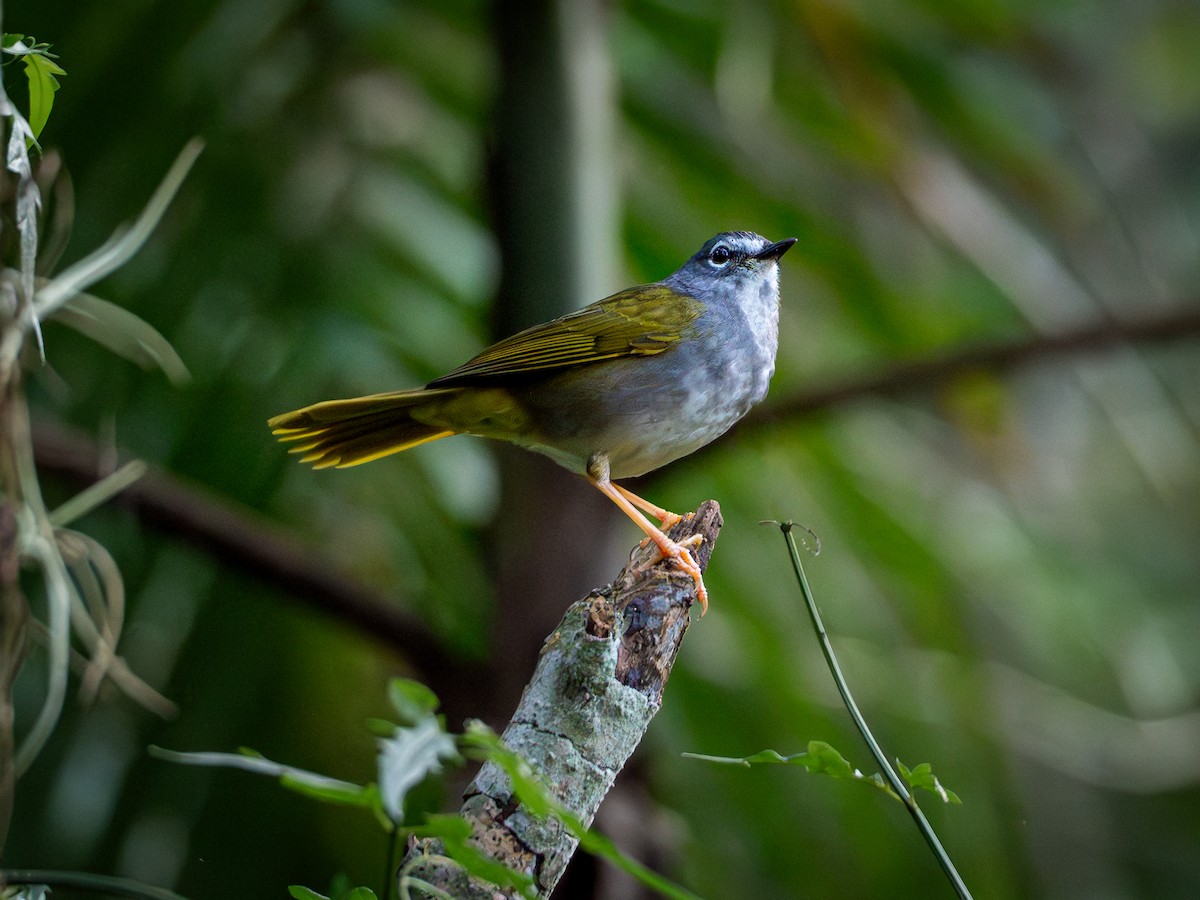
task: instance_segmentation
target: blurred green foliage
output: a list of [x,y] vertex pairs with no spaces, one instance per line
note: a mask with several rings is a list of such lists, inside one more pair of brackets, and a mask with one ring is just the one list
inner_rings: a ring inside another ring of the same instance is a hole
[[[929,760],[964,803],[927,811],[975,897],[1194,897],[1200,887],[1200,355],[1192,339],[1034,361],[1002,377],[984,371],[889,399],[866,397],[805,418],[766,420],[655,477],[647,494],[677,511],[717,497],[727,520],[707,579],[713,611],[691,630],[661,712],[627,780],[644,782],[645,832],[664,873],[708,897],[933,897],[946,886],[897,805],[873,792],[781,767],[724,768],[679,758],[682,751],[738,757],[768,746],[789,754],[824,739],[848,753],[855,740],[807,631],[779,540],[758,519],[796,519],[819,533],[825,550],[807,569],[844,667],[881,742],[899,758]],[[327,561],[416,611],[454,651],[533,671],[493,644],[487,524],[503,512],[489,446],[461,437],[349,472],[312,473],[285,457],[264,429],[267,416],[316,400],[421,384],[486,344],[491,300],[501,269],[487,182],[497,76],[492,19],[510,10],[477,2],[205,0],[183,4],[12,0],[4,24],[51,42],[69,73],[40,143],[61,153],[71,178],[47,197],[47,211],[72,210],[68,264],[137,213],[181,147],[197,133],[208,147],[150,245],[94,291],[146,319],[172,341],[194,378],[181,390],[52,323],[45,328],[47,365],[30,375],[37,419],[70,424],[290,528]],[[616,154],[625,268],[609,287],[664,277],[711,234],[733,227],[801,240],[785,260],[779,368],[768,405],[836,380],[962,346],[1195,308],[1200,267],[1200,13],[1178,2],[935,3],[870,0],[716,3],[633,0],[612,6],[609,44],[620,88]],[[122,655],[183,709],[176,722],[159,722],[119,697],[70,713],[19,789],[5,865],[87,869],[143,879],[194,897],[281,897],[287,884],[327,885],[335,872],[377,887],[386,842],[346,810],[319,808],[244,774],[169,766],[145,754],[147,743],[209,751],[251,745],[269,757],[358,782],[371,777],[371,745],[352,736],[385,710],[382,687],[406,662],[370,636],[301,608],[288,596],[112,506],[77,523],[113,552],[130,592]],[[38,708],[45,658],[34,652],[17,684],[18,734]],[[603,553],[616,572],[637,535],[626,527]],[[456,671],[420,673],[445,698]],[[79,486],[47,482],[47,495],[65,499]],[[588,540],[566,522],[563,540]]]

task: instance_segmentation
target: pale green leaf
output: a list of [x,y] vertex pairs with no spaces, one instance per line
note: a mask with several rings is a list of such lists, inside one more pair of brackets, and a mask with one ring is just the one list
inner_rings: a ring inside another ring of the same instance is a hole
[[396,726],[391,737],[379,740],[378,769],[379,791],[384,809],[392,821],[398,823],[403,821],[405,800],[410,790],[431,775],[441,772],[443,762],[460,760],[454,738],[446,733],[437,717],[430,712],[413,726]]
[[[203,147],[204,142],[194,139],[185,146],[132,226],[118,228],[104,244],[39,286],[34,301],[34,311],[37,318],[46,318],[79,293],[125,264],[143,245],[157,225]],[[14,117],[14,128],[21,118]],[[27,266],[32,273],[32,259]]]
[[148,470],[148,466],[140,460],[132,460],[121,467],[77,494],[49,513],[49,522],[56,528],[64,528],[83,516],[97,508],[139,480]]
[[151,745],[149,752],[153,757],[182,764],[211,767],[233,768],[277,778],[282,786],[315,799],[343,805],[372,807],[377,803],[377,790],[373,784],[359,785],[272,761],[253,751],[245,750],[238,753],[202,752],[177,752]]
[[408,679],[395,678],[388,682],[388,697],[396,711],[402,725],[414,725],[431,715],[438,709],[439,701],[435,693],[423,683]]
[[145,320],[121,307],[87,293],[77,292],[53,313],[53,320],[65,324],[117,354],[144,368],[158,367],[176,387],[185,384],[190,380],[190,374],[183,361],[166,338]]
[[67,73],[51,59],[42,53],[32,52],[23,56],[29,86],[30,104],[29,121],[35,141],[40,134],[49,118],[53,105],[55,93],[60,86],[56,76],[65,76]]

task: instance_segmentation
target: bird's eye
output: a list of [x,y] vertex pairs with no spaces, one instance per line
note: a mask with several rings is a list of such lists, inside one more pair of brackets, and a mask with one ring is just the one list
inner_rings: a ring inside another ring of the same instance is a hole
[[717,245],[710,253],[709,259],[712,264],[719,267],[724,266],[732,259],[732,253],[725,245]]

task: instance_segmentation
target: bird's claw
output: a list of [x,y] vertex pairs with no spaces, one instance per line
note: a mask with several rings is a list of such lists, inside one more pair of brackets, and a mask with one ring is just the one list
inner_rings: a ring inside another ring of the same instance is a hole
[[673,541],[664,535],[661,541],[655,538],[649,537],[640,545],[645,546],[646,541],[653,540],[658,550],[658,556],[635,568],[639,574],[647,570],[663,559],[671,559],[686,573],[692,577],[696,586],[698,603],[702,616],[707,612],[708,602],[706,589],[704,585],[700,568],[693,556],[691,551],[700,547],[704,541],[704,535],[696,533],[681,541]]

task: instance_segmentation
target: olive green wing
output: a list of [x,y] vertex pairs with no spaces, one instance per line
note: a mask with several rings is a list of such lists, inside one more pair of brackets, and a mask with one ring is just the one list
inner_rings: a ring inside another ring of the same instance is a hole
[[703,308],[699,301],[660,285],[651,285],[631,288],[577,311],[519,333],[495,344],[453,371],[429,383],[428,387],[447,387],[479,382],[493,382],[511,377],[590,364],[623,357],[652,355],[663,352],[680,339],[691,335]]

